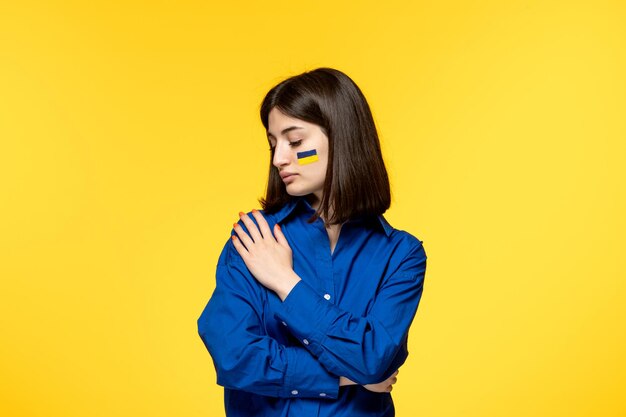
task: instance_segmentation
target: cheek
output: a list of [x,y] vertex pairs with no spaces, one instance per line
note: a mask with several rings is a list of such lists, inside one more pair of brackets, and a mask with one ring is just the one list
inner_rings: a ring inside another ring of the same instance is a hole
[[298,159],[298,163],[300,166],[301,172],[305,174],[308,178],[316,183],[323,183],[326,174],[327,162],[327,155],[323,154],[318,154],[316,149],[311,149],[317,152],[313,155]]
[[299,165],[319,164],[320,161],[319,156],[316,149],[312,149],[305,151],[301,152],[297,152],[297,161]]

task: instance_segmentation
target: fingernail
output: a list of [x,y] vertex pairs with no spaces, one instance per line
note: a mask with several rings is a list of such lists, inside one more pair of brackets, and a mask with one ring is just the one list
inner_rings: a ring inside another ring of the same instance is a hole
[[250,210],[254,213],[255,213],[258,211],[255,209]]
[[237,223],[233,223],[233,228],[236,228],[238,224]]
[[282,230],[279,224],[276,224],[276,227],[280,230]]
[[232,240],[235,240],[236,238],[235,234],[234,236],[233,234],[231,237]]
[[246,213],[241,212],[239,212],[239,216],[242,216]]

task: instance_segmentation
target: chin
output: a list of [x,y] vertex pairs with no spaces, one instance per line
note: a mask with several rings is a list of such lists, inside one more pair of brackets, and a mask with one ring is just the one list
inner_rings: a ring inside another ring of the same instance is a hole
[[294,196],[305,196],[311,193],[311,191],[306,189],[295,187],[290,187],[289,184],[286,188],[286,191],[289,195]]
[[296,196],[304,196],[310,193],[305,192],[300,192],[296,191],[286,190],[288,194],[295,197]]

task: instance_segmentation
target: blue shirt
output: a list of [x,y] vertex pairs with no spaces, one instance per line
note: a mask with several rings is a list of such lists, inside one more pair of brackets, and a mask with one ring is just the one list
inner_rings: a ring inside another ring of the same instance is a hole
[[[321,219],[307,223],[314,210],[304,197],[295,197],[275,214],[261,212],[271,228],[278,222],[292,250],[294,271],[301,279],[283,301],[272,291],[257,283],[229,238],[218,260],[215,290],[197,321],[199,334],[212,357],[219,385],[223,386],[226,415],[230,417],[257,416],[336,417],[395,416],[391,394],[371,392],[360,385],[383,382],[404,363],[408,355],[407,344],[409,327],[415,315],[422,294],[426,264],[426,255],[421,241],[405,231],[394,229],[382,215],[351,220],[342,225],[336,246],[331,254],[328,234]],[[359,384],[339,387],[339,376],[345,377]],[[241,219],[238,223],[247,231]]]

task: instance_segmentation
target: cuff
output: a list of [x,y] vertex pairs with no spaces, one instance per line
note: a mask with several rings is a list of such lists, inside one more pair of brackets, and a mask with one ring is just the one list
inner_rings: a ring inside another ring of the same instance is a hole
[[317,398],[337,399],[339,391],[339,378],[325,370],[319,362],[308,352],[299,347],[297,348],[286,348],[287,360],[287,368],[285,378],[284,391],[283,393],[284,397],[299,398]]
[[322,345],[326,337],[327,331],[331,324],[336,321],[341,312],[329,301],[315,291],[312,287],[301,279],[293,288],[280,306],[275,314],[275,318],[288,328],[293,335],[312,353],[317,357],[321,355],[323,351]]

